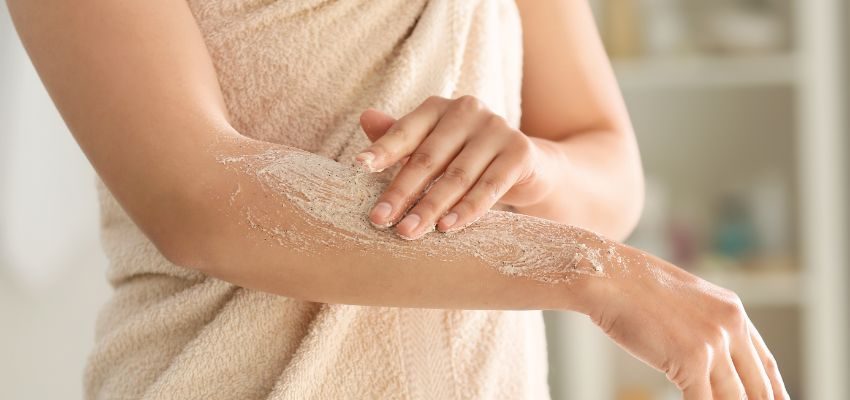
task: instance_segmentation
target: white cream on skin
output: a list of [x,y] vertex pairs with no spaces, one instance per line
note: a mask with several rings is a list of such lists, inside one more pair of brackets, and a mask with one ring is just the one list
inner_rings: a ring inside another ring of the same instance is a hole
[[[392,176],[387,173],[368,173],[357,167],[345,165],[321,156],[294,149],[271,149],[258,154],[217,157],[218,161],[230,168],[236,168],[256,179],[266,193],[282,200],[281,204],[294,206],[304,214],[307,222],[323,234],[306,235],[281,225],[266,211],[244,206],[240,211],[249,226],[266,234],[279,244],[307,251],[321,251],[329,249],[357,249],[368,252],[380,249],[404,258],[428,256],[448,261],[471,255],[506,275],[527,277],[546,283],[564,282],[576,274],[606,276],[605,266],[625,266],[613,243],[598,235],[573,227],[538,218],[505,211],[491,210],[473,224],[457,231],[446,233],[432,231],[413,241],[404,240],[388,229],[372,226],[367,215]],[[230,200],[239,196],[241,188],[236,186]]]

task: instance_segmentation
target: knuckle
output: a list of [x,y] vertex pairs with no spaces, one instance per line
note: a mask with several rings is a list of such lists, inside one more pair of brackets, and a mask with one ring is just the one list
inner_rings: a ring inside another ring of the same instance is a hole
[[468,216],[476,217],[482,214],[487,210],[482,202],[473,198],[467,198],[462,201],[462,204],[464,204],[464,208],[463,208]]
[[410,136],[410,130],[408,126],[403,122],[399,122],[390,128],[390,130],[384,135],[392,138],[403,141],[408,139]]
[[417,214],[421,216],[425,220],[430,218],[439,213],[440,205],[434,200],[429,196],[420,200],[415,207]]
[[408,166],[425,170],[428,170],[432,168],[434,160],[430,154],[425,152],[418,151],[411,154],[406,164]]
[[385,191],[381,199],[388,201],[392,204],[403,204],[410,195],[398,185],[390,185]]
[[512,135],[509,143],[512,149],[513,149],[525,157],[530,156],[533,149],[532,143],[530,139],[524,134],[514,130],[514,134]]
[[499,177],[482,177],[480,184],[482,189],[486,195],[488,200],[498,200],[501,196],[501,194],[505,185],[504,183],[506,179]]
[[742,302],[739,296],[734,291],[724,288],[719,288],[720,298],[729,303],[734,303],[741,304]]
[[462,110],[474,112],[480,111],[483,107],[483,103],[476,97],[472,95],[464,95],[459,97],[455,100],[454,105],[458,108]]
[[489,113],[484,119],[483,123],[484,127],[490,130],[495,130],[503,128],[508,125],[506,119],[499,115],[494,113]]
[[370,151],[374,153],[382,156],[388,158],[395,157],[395,152],[382,141],[375,141],[370,147]]
[[[691,347],[696,347],[703,346],[707,344],[714,347],[722,345],[725,333],[723,326],[723,324],[713,320],[709,321],[704,321],[700,323],[694,323],[693,330],[696,334],[694,337],[695,343],[690,343]],[[715,318],[716,316],[711,317]]]
[[763,358],[762,362],[765,369],[769,374],[774,373],[774,374],[779,372],[778,364],[775,358],[772,354],[768,354]]
[[424,103],[428,104],[432,104],[434,105],[439,104],[446,100],[446,99],[440,96],[434,95],[430,95],[425,99]]
[[691,351],[704,351],[710,353],[718,351],[726,351],[729,336],[726,330],[719,324],[706,324],[703,328],[699,329],[701,342],[692,346]]
[[465,216],[476,215],[477,211],[477,207],[474,201],[467,196],[465,196],[454,208],[456,212],[460,215]]
[[460,187],[467,187],[470,181],[469,174],[464,168],[460,167],[449,167],[444,173],[440,180],[444,180],[449,183],[451,183]]
[[743,305],[739,297],[733,294],[733,296],[721,303],[721,311],[723,320],[731,326],[736,327],[745,327],[746,317]]

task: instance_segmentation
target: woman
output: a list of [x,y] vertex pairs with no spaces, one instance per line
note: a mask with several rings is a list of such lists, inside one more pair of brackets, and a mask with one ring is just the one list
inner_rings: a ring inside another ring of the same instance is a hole
[[625,350],[663,372],[690,398],[787,398],[776,364],[735,295],[645,253],[589,232],[622,240],[633,227],[641,209],[642,181],[634,135],[586,3],[494,0],[344,1],[191,0],[184,2],[39,1],[7,0],[18,31],[47,89],[100,178],[104,246],[110,258],[109,279],[116,291],[98,319],[97,340],[85,373],[86,398],[547,398],[545,348],[540,312],[519,310],[561,309],[586,313]]

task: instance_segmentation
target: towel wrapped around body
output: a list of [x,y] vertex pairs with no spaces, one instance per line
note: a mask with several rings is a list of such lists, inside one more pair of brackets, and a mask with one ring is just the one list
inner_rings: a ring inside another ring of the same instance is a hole
[[[84,375],[85,399],[543,399],[549,398],[543,321],[540,311],[434,310],[323,304],[301,301],[241,287],[168,262],[125,213],[99,180],[103,245],[110,261],[106,276],[115,291],[98,315],[95,346],[88,358]],[[188,0],[214,63],[233,125],[243,135],[296,147],[346,163],[369,143],[359,126],[358,115],[369,106],[398,117],[412,110],[431,94],[451,98],[473,94],[517,128],[519,124],[522,59],[521,24],[514,0]]]

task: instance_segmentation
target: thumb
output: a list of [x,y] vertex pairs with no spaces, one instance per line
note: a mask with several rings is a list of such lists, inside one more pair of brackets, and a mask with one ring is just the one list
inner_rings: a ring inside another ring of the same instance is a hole
[[380,111],[370,108],[362,113],[360,117],[360,123],[363,130],[372,143],[385,134],[386,132],[396,121],[393,117]]

